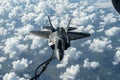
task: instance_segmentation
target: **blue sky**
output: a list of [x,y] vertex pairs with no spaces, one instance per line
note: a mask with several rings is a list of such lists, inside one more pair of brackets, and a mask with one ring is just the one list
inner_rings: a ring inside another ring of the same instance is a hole
[[41,30],[42,26],[47,25],[49,25],[47,17],[49,14],[51,17],[52,23],[55,28],[58,27],[66,27],[67,24],[70,17],[73,17],[72,21],[70,25],[72,27],[77,27],[77,32],[87,32],[91,34],[91,37],[74,41],[71,41],[71,47],[67,50],[65,52],[64,59],[60,62],[55,59],[48,67],[48,69],[44,72],[40,78],[43,80],[99,80],[119,80],[120,78],[120,68],[119,70],[120,64],[120,24],[119,26],[120,20],[120,16],[115,10],[112,5],[110,0],[74,0],[18,0],[2,0],[4,1],[0,1],[0,79],[7,80],[28,80],[32,77],[34,76],[34,71],[36,67],[50,56],[52,52],[51,48],[48,46],[47,42],[48,41],[43,38],[31,35],[28,33],[32,30]]

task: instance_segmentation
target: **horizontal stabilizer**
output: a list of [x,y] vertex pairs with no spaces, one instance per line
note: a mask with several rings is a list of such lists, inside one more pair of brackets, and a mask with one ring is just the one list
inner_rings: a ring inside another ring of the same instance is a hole
[[[53,28],[50,26],[43,26],[43,29],[51,30],[51,32]],[[68,30],[69,31],[77,29],[78,28],[73,27],[69,27]]]
[[48,40],[50,33],[51,35],[51,31],[31,31],[30,33],[37,36],[45,38],[47,38]]
[[68,30],[68,31],[78,29],[74,27],[69,27]]
[[43,29],[51,30],[51,32],[53,28],[50,26],[43,26]]
[[91,35],[88,33],[76,32],[68,32],[68,37],[69,35],[70,40],[74,40],[82,38],[89,37]]

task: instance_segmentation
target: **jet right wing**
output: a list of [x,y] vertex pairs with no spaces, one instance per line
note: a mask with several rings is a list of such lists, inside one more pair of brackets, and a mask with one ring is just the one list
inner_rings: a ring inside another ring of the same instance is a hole
[[68,32],[68,36],[70,40],[74,40],[82,38],[89,37],[91,35],[88,33],[76,32]]
[[50,34],[51,34],[51,31],[31,31],[30,33],[34,35],[48,39]]

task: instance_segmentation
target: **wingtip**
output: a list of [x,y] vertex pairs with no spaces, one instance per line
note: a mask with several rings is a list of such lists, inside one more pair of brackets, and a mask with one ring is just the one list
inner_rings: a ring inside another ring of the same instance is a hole
[[88,36],[91,36],[91,34],[88,34]]
[[32,34],[33,31],[28,32],[31,34]]

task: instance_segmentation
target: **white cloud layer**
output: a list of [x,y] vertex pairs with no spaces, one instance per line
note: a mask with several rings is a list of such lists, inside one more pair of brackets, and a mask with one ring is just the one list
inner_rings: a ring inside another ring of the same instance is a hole
[[13,72],[9,73],[7,73],[4,75],[3,80],[19,80],[19,77]]
[[2,27],[0,27],[0,35],[2,36],[7,34],[7,30]]
[[118,49],[115,54],[114,57],[113,65],[116,65],[120,63],[120,49]]
[[72,60],[77,59],[78,59],[82,53],[83,52],[77,51],[77,49],[73,47],[71,47],[65,52],[63,60],[58,64],[57,65],[56,67],[59,68],[66,67],[66,66],[72,58]]
[[9,57],[12,58],[17,58],[21,52],[23,52],[27,50],[28,46],[29,45],[21,44],[20,45],[20,41],[22,37],[12,37],[10,38],[9,38],[6,40],[4,49],[3,49],[6,54],[9,54]]
[[111,13],[107,14],[107,15],[102,17],[105,23],[107,24],[110,23],[108,24],[114,23],[118,20],[116,19],[114,14],[112,13]]
[[26,25],[22,27],[17,29],[18,32],[17,35],[22,35],[29,34],[32,29],[33,31],[33,26],[31,25]]
[[6,59],[6,57],[0,57],[0,62],[4,62]]
[[101,39],[95,38],[97,39],[93,39],[93,40],[90,44],[89,49],[93,51],[94,52],[103,52],[105,48],[106,49],[112,49],[111,40],[109,40],[106,38]]
[[15,72],[9,72],[11,73],[7,73],[3,76],[3,80],[27,80],[23,78],[21,78],[18,76],[17,76]]
[[95,32],[94,27],[93,25],[88,25],[85,27],[86,26],[81,26],[77,28],[78,29],[74,31],[81,32],[86,32],[92,34]]
[[105,31],[106,36],[111,37],[118,35],[120,35],[120,27],[113,27]]
[[90,62],[89,63],[89,59],[85,59],[84,62],[83,67],[88,69],[92,69],[90,68],[95,69],[99,66],[99,62],[94,61]]
[[79,72],[80,72],[80,67],[77,63],[77,65],[73,65],[69,68],[67,68],[65,72],[60,75],[60,78],[63,80],[76,80],[76,77]]
[[[112,37],[119,37],[120,31],[119,24],[120,16],[114,12],[114,8],[110,8],[111,4],[109,5],[110,1],[104,0],[0,0],[0,57],[0,66],[1,70],[0,79],[3,78],[3,80],[24,80],[28,79],[32,74],[33,76],[33,69],[35,69],[37,63],[36,62],[36,61],[40,61],[44,59],[42,56],[46,56],[45,52],[49,51],[49,47],[46,48],[46,40],[42,38],[32,36],[28,33],[32,30],[40,30],[43,25],[49,25],[47,16],[50,15],[54,27],[66,27],[67,24],[70,17],[72,17],[72,20],[70,25],[71,27],[75,27],[79,28],[75,31],[82,32],[88,32],[92,35],[89,39],[88,41],[81,40],[80,42],[83,41],[83,43],[80,47],[82,46],[82,50],[80,50],[77,45],[74,45],[78,48],[72,47],[70,47],[66,52],[65,50],[65,55],[63,61],[62,61],[57,64],[57,68],[61,68],[62,70],[58,72],[64,71],[63,70],[63,66],[64,68],[69,65],[70,65],[80,59],[85,58],[85,56],[84,55],[90,54],[94,52],[98,53],[98,52],[102,53],[103,52],[107,49],[113,51],[116,46],[116,44],[120,42],[120,40],[116,40],[115,44],[112,40]],[[76,80],[75,76],[79,73],[79,70],[80,66],[78,65],[74,65],[70,67],[65,70],[67,71],[60,75],[60,78],[64,80]],[[85,60],[83,65],[87,68],[91,68],[95,69],[99,64],[97,61],[89,62],[89,60]],[[119,50],[117,50],[114,57],[113,65],[116,65],[120,63],[119,56]],[[31,65],[30,69],[26,69],[29,65],[33,61],[35,64]],[[83,50],[87,53],[83,55],[81,51]],[[112,69],[111,70],[111,71],[115,72],[110,66],[108,70]],[[78,44],[80,43],[76,40],[74,44]],[[51,72],[48,71],[47,75],[49,75]],[[90,50],[87,50],[86,47],[89,47]],[[55,66],[55,63],[50,65]],[[21,78],[18,76],[24,77],[26,77],[25,78]],[[15,71],[9,73],[8,71]],[[108,36],[105,39],[104,36]],[[23,58],[21,60],[21,57],[25,57]],[[81,57],[81,53],[83,56]],[[101,53],[101,57],[103,56]],[[37,54],[35,57],[36,52]],[[29,72],[26,74],[24,73]],[[100,37],[103,36],[103,38]],[[30,70],[28,71],[25,70]],[[24,74],[22,75],[19,74]]]
[[1,64],[0,65],[0,70],[3,68]]
[[35,37],[34,35],[33,40],[31,45],[31,49],[36,49],[41,47],[46,41],[45,39],[39,37]]
[[17,71],[19,71],[23,70],[28,67],[31,62],[30,60],[30,62],[26,59],[22,58],[21,60],[14,61],[12,62],[13,68],[14,69]]
[[111,1],[104,1],[98,0],[95,5],[99,8],[107,8],[112,7],[112,5]]

